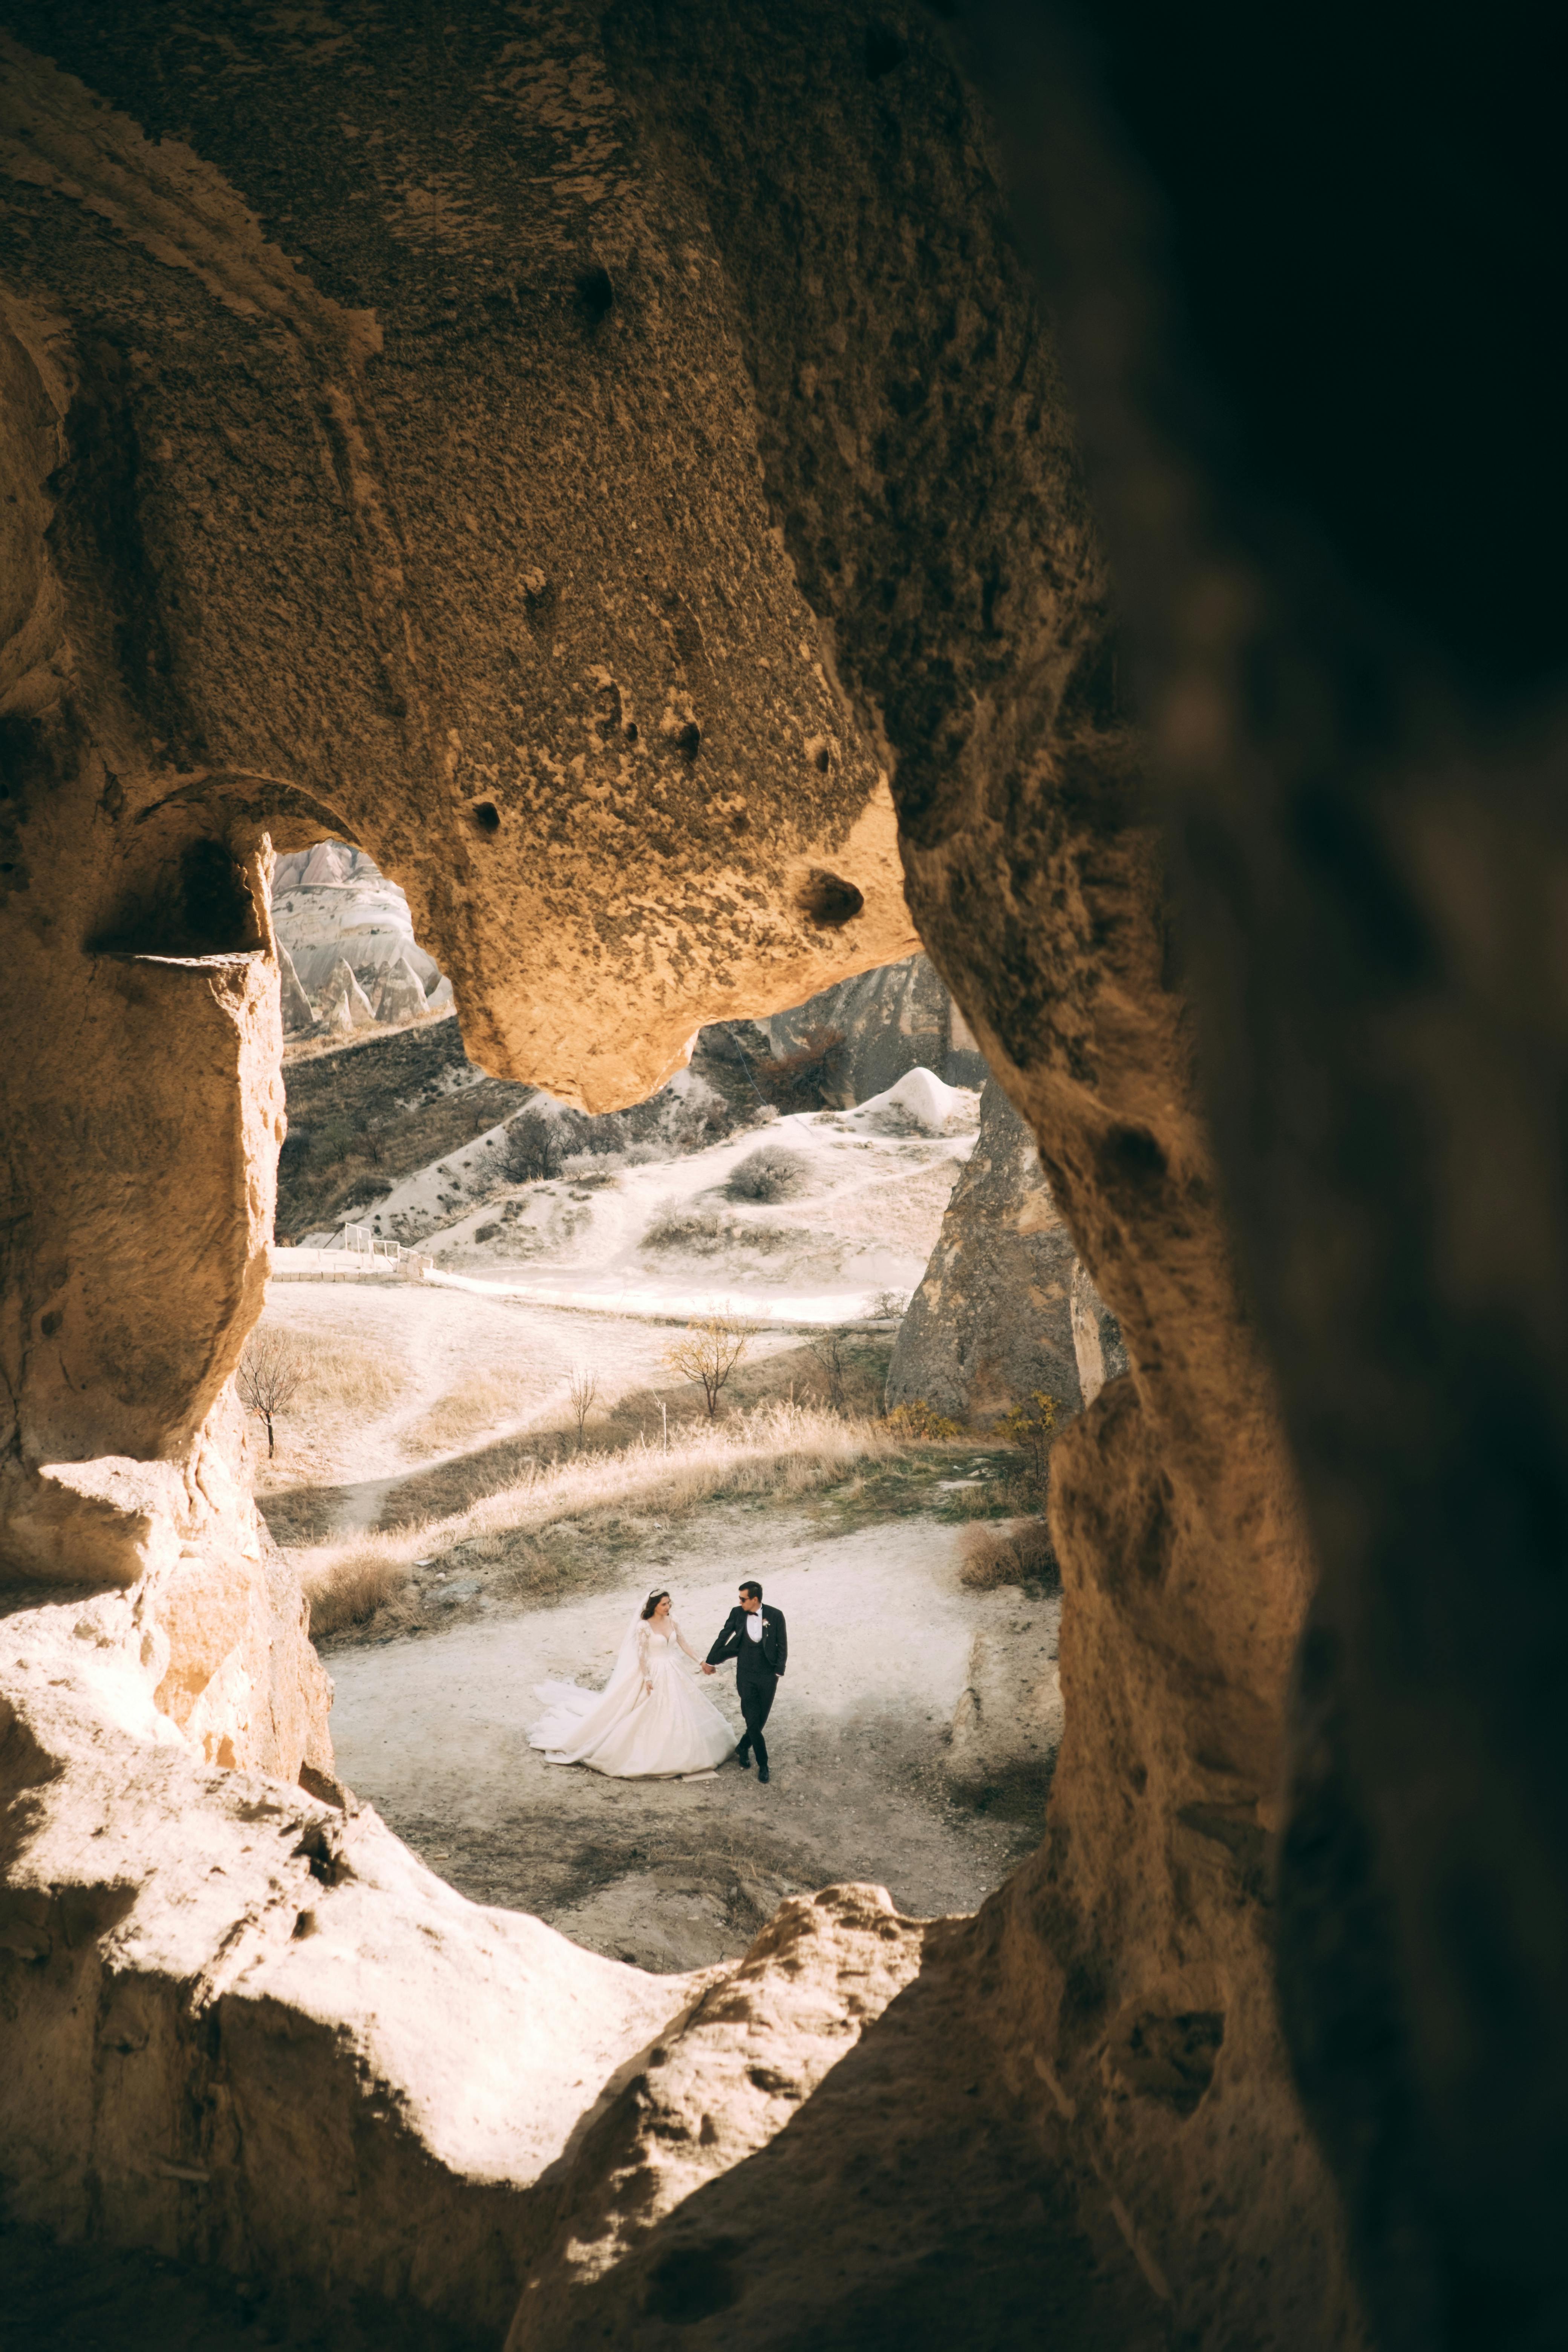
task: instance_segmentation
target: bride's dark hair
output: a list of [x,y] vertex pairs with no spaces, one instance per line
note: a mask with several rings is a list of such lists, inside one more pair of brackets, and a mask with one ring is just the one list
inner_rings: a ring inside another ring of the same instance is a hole
[[651,1619],[660,1601],[669,1599],[669,1594],[663,1591],[656,1591],[649,1595],[640,1613],[644,1620]]

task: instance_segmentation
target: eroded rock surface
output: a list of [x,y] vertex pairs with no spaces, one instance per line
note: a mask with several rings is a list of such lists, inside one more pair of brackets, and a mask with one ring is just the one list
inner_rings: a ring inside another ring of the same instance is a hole
[[533,1919],[468,1905],[415,1861],[370,1811],[321,1801],[289,1785],[299,1765],[278,1752],[235,1759],[259,1771],[205,1765],[164,1713],[145,1627],[179,1625],[179,1615],[149,1593],[17,1610],[0,1622],[0,1834],[8,1864],[0,1907],[0,1969],[10,2054],[0,2082],[0,2161],[14,2217],[75,2238],[87,2231],[178,2256],[406,2297],[499,2338],[515,2300],[530,2225],[523,2194],[558,2156],[605,2079],[688,2003],[695,1988],[584,1954]]
[[954,1712],[943,1764],[949,1781],[968,1800],[984,1804],[1036,1802],[1049,1785],[1066,1722],[1058,1663],[1061,1603],[1059,1596],[1010,1595],[1006,1627],[980,1631],[972,1644],[966,1687]]
[[[9,1558],[39,1577],[123,1576],[109,1646],[181,1628],[179,1653],[100,1664],[47,1601],[9,1621],[10,1881],[26,1933],[27,2084],[4,2160],[52,2222],[236,2255],[245,2206],[267,2260],[344,2273],[489,2322],[523,2271],[510,2201],[558,2153],[654,1999],[647,1981],[429,1893],[384,1832],[198,1759],[259,1719],[199,1584],[183,1618],[164,1589],[201,1487],[202,1437],[260,1302],[282,1117],[268,858],[333,834],[399,881],[485,1069],[605,1109],[649,1093],[708,1020],[767,1014],[913,949],[918,932],[1041,1151],[1051,1199],[1124,1335],[1130,1361],[1060,1441],[1054,1473],[1066,1727],[1042,1852],[980,1916],[922,1938],[917,1972],[824,2074],[782,1932],[754,1990],[755,2059],[714,2044],[738,2116],[730,2161],[690,2156],[690,2100],[627,2099],[597,2174],[569,2175],[603,2261],[531,2242],[541,2344],[610,2340],[840,2344],[1350,2346],[1360,2331],[1331,2183],[1298,2111],[1274,2004],[1268,1854],[1280,1818],[1286,1688],[1312,1571],[1272,1392],[1235,1279],[1109,590],[1068,413],[976,107],[930,22],[853,9],[565,7],[533,21],[479,0],[448,26],[410,16],[321,26],[286,12],[4,0],[5,650],[4,1034],[4,1448]],[[887,1983],[911,1959],[911,1932],[870,1916],[871,1963],[847,1912],[810,1927],[810,1979]],[[353,2201],[312,2170],[316,2145],[352,2153]],[[201,1576],[226,1558],[227,1505],[208,1501]],[[628,2182],[671,2200],[645,2230],[616,2199]],[[479,2031],[517,2073],[478,2069]]]

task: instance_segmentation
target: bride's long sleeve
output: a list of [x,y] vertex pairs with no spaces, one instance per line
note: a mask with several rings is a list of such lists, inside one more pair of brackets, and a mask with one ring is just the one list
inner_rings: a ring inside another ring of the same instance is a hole
[[698,1654],[686,1640],[679,1626],[675,1625],[671,1628],[680,1647],[690,1659],[700,1664],[701,1661]]
[[637,1634],[637,1650],[640,1683],[646,1686],[651,1680],[649,1648],[649,1633],[647,1623],[644,1621],[638,1624]]

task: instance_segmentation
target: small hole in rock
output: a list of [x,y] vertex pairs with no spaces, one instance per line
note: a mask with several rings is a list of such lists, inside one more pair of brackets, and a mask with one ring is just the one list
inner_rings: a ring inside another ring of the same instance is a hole
[[725,2237],[705,2246],[674,2247],[653,2266],[645,2305],[647,2315],[678,2326],[689,2326],[731,2307],[741,2295],[733,2258],[742,2251],[741,2241]]
[[615,290],[607,270],[603,266],[595,265],[578,274],[575,282],[575,296],[578,309],[590,327],[596,327],[609,312],[615,301]]
[[639,732],[637,723],[634,720],[626,720],[624,730],[626,740],[629,742],[635,742],[638,740]]
[[830,753],[826,746],[820,746],[815,755],[815,764],[818,772],[826,773],[830,766]]
[[677,746],[688,762],[694,762],[698,755],[701,740],[700,730],[695,722],[689,722],[679,730],[675,739]]
[[879,80],[902,62],[907,52],[903,41],[889,26],[873,25],[867,29],[865,49],[866,72],[871,80]]
[[824,869],[813,869],[806,878],[796,900],[801,911],[810,922],[824,928],[840,928],[860,914],[864,906],[863,894],[849,881]]
[[492,802],[485,801],[474,804],[471,813],[473,821],[478,829],[487,835],[493,835],[499,831],[501,820],[499,810]]

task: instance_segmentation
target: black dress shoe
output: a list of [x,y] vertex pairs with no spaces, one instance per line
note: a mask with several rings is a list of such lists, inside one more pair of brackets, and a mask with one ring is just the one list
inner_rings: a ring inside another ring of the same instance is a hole
[[735,1752],[735,1759],[742,1769],[750,1769],[752,1759],[749,1749],[737,1748]]
[[765,1783],[769,1781],[770,1776],[768,1767],[761,1764],[758,1768],[758,1778],[760,1782]]

